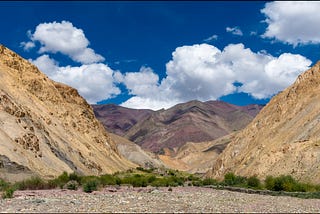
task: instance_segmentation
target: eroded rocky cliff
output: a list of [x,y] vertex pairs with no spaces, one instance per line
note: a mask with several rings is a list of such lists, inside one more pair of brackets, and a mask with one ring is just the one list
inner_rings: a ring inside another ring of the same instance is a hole
[[119,155],[115,144],[100,123],[95,117],[91,106],[78,94],[77,90],[66,85],[52,81],[32,64],[0,44],[0,160],[0,176],[5,179],[18,180],[31,175],[37,175],[47,178],[55,177],[65,171],[70,172],[74,171],[81,174],[98,174],[109,173],[137,166]]

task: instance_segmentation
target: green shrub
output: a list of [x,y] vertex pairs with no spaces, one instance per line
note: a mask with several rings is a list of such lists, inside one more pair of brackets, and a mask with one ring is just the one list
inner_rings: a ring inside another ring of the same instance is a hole
[[71,181],[74,180],[72,181],[77,181],[79,184],[81,180],[81,176],[80,176],[74,172],[70,174],[69,175],[69,179],[67,180]]
[[265,187],[269,190],[278,191],[297,192],[306,192],[309,188],[310,190],[312,185],[311,185],[300,183],[293,178],[292,176],[288,175],[282,175],[278,177],[276,177],[268,176],[265,181]]
[[226,174],[225,173],[223,184],[231,186],[245,186],[247,185],[247,181],[246,177],[238,176],[237,177],[234,173],[230,172]]
[[247,181],[247,186],[251,188],[259,188],[261,187],[261,183],[259,179],[255,176],[252,176],[248,178]]
[[62,189],[64,188],[65,184],[69,182],[71,180],[77,180],[75,181],[80,182],[80,177],[74,173],[68,175],[68,173],[64,171],[63,173],[56,178],[47,182],[49,187],[49,188],[53,188],[60,187]]
[[150,184],[151,186],[156,187],[164,187],[168,186],[168,183],[166,179],[162,178],[157,178],[152,182]]
[[48,189],[48,186],[46,182],[44,181],[39,177],[32,177],[32,178],[24,180],[15,184],[16,188],[20,190],[35,190],[44,189]]
[[90,193],[94,191],[97,191],[98,187],[98,181],[96,180],[91,180],[87,181],[87,182],[83,184],[83,191],[87,193]]
[[104,174],[106,175],[103,175],[99,177],[100,183],[103,186],[111,185],[115,185],[117,184],[116,177],[108,174]]
[[148,184],[150,184],[156,180],[156,176],[154,175],[152,175],[147,178]]
[[6,188],[2,194],[2,198],[4,199],[9,198],[13,198],[13,196],[15,189],[13,187],[10,187]]
[[181,177],[176,176],[172,176],[168,178],[170,179],[169,180],[173,182],[174,184],[174,186],[182,186],[184,183],[184,179]]
[[218,181],[214,179],[210,178],[205,178],[203,181],[203,185],[206,185],[204,186],[209,185],[217,185],[218,183]]
[[236,177],[235,174],[234,174],[230,172],[226,174],[225,174],[223,183],[227,185],[234,185]]
[[161,180],[163,179],[157,179],[151,183],[149,184],[153,187],[160,187],[164,185],[161,184]]
[[0,179],[0,191],[2,191],[6,189],[9,185],[10,184],[4,181],[5,180]]
[[265,184],[265,188],[269,190],[274,190],[275,182],[275,178],[274,180],[273,176],[267,176],[264,183]]
[[93,180],[98,181],[96,182],[100,183],[99,180],[100,180],[99,177],[95,176],[90,176],[92,175],[88,176],[82,176],[80,182],[80,183],[82,186],[86,183]]
[[188,176],[187,179],[189,181],[198,180],[199,178],[194,176],[194,174],[193,176],[192,174]]
[[202,186],[204,185],[202,180],[193,180],[192,183],[193,186],[199,186],[197,187]]
[[126,177],[122,179],[122,183],[125,184],[129,184],[133,186],[134,187],[146,187],[148,184],[148,177],[147,177],[143,175],[137,174],[133,174],[135,175],[131,175]]
[[58,181],[59,179],[62,183],[63,182],[67,183],[69,180],[69,176],[67,172],[65,171],[59,176],[58,177]]
[[66,184],[65,184],[63,188],[66,189],[73,190],[77,190],[79,185],[77,181],[73,180],[68,181]]
[[119,177],[115,177],[116,186],[117,185],[121,185],[122,181]]

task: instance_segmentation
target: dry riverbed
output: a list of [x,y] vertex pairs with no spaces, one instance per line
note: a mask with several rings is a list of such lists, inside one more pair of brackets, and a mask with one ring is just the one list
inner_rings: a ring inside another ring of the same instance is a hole
[[217,190],[209,188],[197,187],[174,187],[171,192],[168,187],[155,188],[151,187],[144,188],[122,187],[108,187],[92,193],[85,193],[80,190],[74,191],[57,189],[57,190],[15,191],[14,198],[8,199],[0,199],[0,212],[41,212],[39,213],[58,212],[124,212],[142,212],[146,213],[155,212],[183,212],[181,213],[199,212],[203,213],[208,212],[264,212],[277,212],[296,212],[300,213],[305,212],[311,213],[320,212],[320,199],[305,199],[283,196],[273,196],[253,194],[249,194],[224,190]]

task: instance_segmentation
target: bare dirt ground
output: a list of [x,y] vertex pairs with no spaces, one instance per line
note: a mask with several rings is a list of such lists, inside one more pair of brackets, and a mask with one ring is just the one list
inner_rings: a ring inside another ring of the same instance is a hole
[[74,213],[85,212],[89,213],[96,212],[118,212],[159,213],[168,212],[181,213],[236,212],[258,212],[265,213],[269,212],[278,213],[282,212],[286,213],[290,212],[301,213],[306,212],[311,213],[320,212],[320,199],[303,199],[291,197],[250,194],[208,188],[194,187],[174,187],[171,192],[168,187],[156,188],[150,187],[144,188],[122,187],[108,187],[98,191],[90,193],[85,193],[81,190],[74,191],[57,189],[55,190],[15,191],[13,199],[0,199],[0,212],[4,213],[7,212],[25,212],[29,213],[34,212],[45,213],[70,212]]

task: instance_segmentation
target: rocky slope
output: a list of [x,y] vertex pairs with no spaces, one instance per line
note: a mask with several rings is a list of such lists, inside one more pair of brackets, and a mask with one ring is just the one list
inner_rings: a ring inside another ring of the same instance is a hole
[[19,180],[32,175],[38,175],[47,178],[51,178],[60,174],[64,171],[70,172],[74,171],[81,174],[96,174],[109,173],[137,166],[119,155],[115,144],[96,118],[90,105],[80,96],[76,90],[63,84],[52,81],[34,66],[4,46],[0,45],[0,161],[0,174],[2,178],[13,180]]
[[[118,133],[122,132],[122,136],[134,142],[139,145],[144,149],[157,153],[163,153],[163,149],[168,148],[172,150],[179,148],[188,142],[198,142],[211,141],[218,138],[245,127],[263,107],[259,105],[237,106],[220,101],[211,101],[207,102],[191,101],[190,102],[179,104],[167,110],[153,111],[129,109],[113,105],[93,106],[98,119],[102,121],[107,130],[114,133]],[[109,121],[104,123],[104,120]]]
[[205,174],[209,170],[210,170],[218,157],[227,146],[233,139],[236,132],[232,133],[212,141],[193,143],[195,142],[188,142],[184,145],[179,148],[175,151],[172,151],[168,149],[164,149],[165,153],[162,155],[158,155],[160,159],[164,164],[167,168],[177,169],[181,171],[185,171],[191,173],[201,174]]
[[277,95],[269,102],[249,125],[237,135],[234,140],[230,143],[217,160],[212,169],[207,175],[220,179],[226,172],[231,171],[237,174],[247,176],[256,175],[262,178],[268,175],[272,175],[289,174],[302,181],[314,182],[319,183],[320,179],[320,95],[320,61],[316,65],[299,76],[293,85]]
[[116,142],[116,145],[119,152],[122,156],[134,163],[145,168],[159,168],[164,167],[164,165],[157,155],[147,151],[145,151],[139,146],[123,137],[116,135],[112,133],[109,133],[111,138]]

